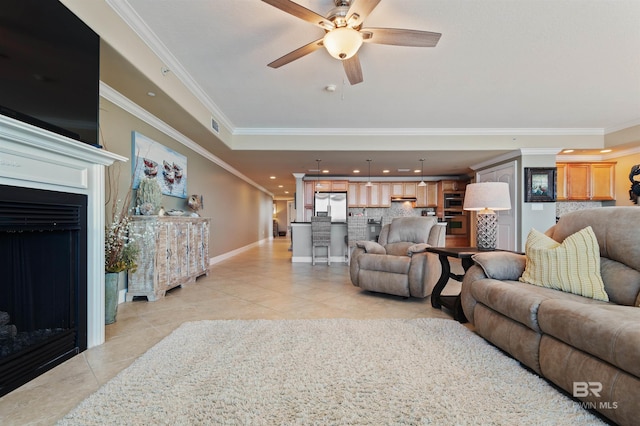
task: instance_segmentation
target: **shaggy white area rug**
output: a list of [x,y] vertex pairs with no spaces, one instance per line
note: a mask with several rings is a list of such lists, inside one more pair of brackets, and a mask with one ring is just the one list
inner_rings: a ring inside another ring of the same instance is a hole
[[166,424],[171,425],[212,424],[219,425],[326,425],[408,425],[425,424],[448,425],[542,425],[605,424],[596,417],[457,322],[444,319],[370,320],[327,319],[313,320],[200,321],[183,324],[63,418],[59,425],[125,424],[130,425]]

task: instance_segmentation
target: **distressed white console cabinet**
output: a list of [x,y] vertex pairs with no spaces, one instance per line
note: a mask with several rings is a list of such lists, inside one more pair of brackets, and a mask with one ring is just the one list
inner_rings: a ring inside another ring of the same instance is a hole
[[202,218],[181,217],[135,216],[132,220],[132,227],[140,246],[140,253],[137,271],[129,273],[126,300],[131,302],[135,296],[146,296],[148,301],[154,301],[164,296],[167,290],[195,281],[197,277],[208,274],[209,259],[208,248],[210,219]]

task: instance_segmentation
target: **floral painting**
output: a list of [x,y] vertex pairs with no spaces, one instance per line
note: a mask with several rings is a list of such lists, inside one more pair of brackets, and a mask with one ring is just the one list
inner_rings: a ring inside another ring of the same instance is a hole
[[157,179],[163,194],[183,198],[187,198],[187,157],[139,133],[132,131],[133,189],[138,189],[141,180],[145,177]]

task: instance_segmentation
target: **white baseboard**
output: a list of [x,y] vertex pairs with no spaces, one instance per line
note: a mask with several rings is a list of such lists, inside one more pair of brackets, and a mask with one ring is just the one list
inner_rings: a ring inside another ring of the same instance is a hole
[[[292,263],[312,263],[312,256],[298,256],[296,257],[292,257]],[[343,256],[330,256],[331,263],[346,263],[346,258]],[[320,258],[316,258],[316,265],[322,264],[326,264],[326,260],[320,260]]]
[[248,245],[214,257],[210,258],[209,265],[213,265],[222,261],[229,259],[250,249],[258,246],[267,242],[273,238],[267,238]]

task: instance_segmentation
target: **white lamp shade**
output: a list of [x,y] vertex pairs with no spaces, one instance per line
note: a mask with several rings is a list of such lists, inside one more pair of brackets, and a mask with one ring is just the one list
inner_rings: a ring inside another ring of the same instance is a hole
[[352,57],[357,53],[363,42],[363,38],[359,32],[349,27],[339,27],[330,31],[324,36],[323,41],[324,46],[331,56],[337,59],[344,60]]
[[493,210],[507,210],[511,209],[510,195],[509,190],[509,185],[504,182],[482,182],[467,185],[465,192],[465,196],[464,200],[463,209],[472,211]]

